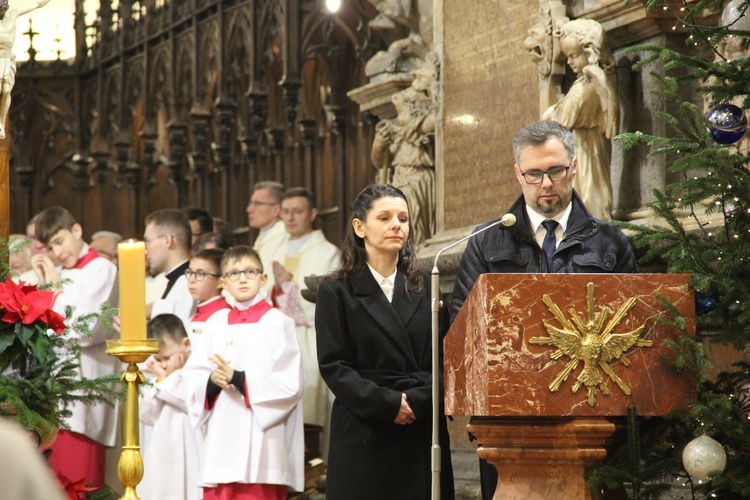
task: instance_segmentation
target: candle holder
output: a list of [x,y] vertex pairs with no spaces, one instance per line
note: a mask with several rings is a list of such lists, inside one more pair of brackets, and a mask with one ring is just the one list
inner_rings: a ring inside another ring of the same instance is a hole
[[123,444],[118,466],[118,476],[125,489],[121,500],[140,500],[136,492],[136,487],[143,477],[144,469],[142,457],[140,453],[139,434],[139,397],[138,384],[145,382],[145,377],[136,364],[143,362],[151,355],[159,352],[158,343],[156,339],[107,340],[107,354],[118,358],[123,362],[128,364],[127,370],[122,374],[122,379],[126,384],[126,411],[124,423]]

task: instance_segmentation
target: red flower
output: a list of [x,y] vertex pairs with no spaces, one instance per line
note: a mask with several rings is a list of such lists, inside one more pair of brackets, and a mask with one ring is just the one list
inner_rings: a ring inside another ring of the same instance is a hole
[[7,323],[15,323],[19,321],[28,326],[39,319],[59,334],[65,329],[64,318],[51,309],[54,298],[54,293],[46,290],[39,290],[33,285],[20,285],[15,283],[9,276],[5,283],[0,283],[0,310],[4,312],[1,320]]
[[48,325],[48,327],[54,331],[59,335],[63,333],[66,330],[65,317],[56,312],[51,309],[48,309],[45,314],[44,322]]

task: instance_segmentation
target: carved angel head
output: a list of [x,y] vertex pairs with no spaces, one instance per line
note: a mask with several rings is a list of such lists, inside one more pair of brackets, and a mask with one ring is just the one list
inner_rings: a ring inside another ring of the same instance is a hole
[[566,39],[570,39],[568,43],[576,42],[585,55],[588,64],[593,65],[598,65],[606,72],[611,72],[614,68],[614,59],[605,39],[605,32],[602,27],[597,21],[586,19],[577,19],[562,25],[553,35],[561,39],[561,42]]

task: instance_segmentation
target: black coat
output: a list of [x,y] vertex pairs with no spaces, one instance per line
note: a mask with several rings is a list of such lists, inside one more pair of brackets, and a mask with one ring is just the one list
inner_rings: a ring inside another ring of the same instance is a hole
[[[637,266],[632,249],[624,233],[612,223],[594,218],[587,210],[577,193],[573,190],[572,207],[565,236],[556,249],[551,269],[547,269],[547,265],[540,247],[532,234],[523,196],[518,199],[508,211],[517,217],[517,222],[511,227],[496,226],[469,240],[463,255],[454,286],[450,315],[453,320],[462,306],[479,275],[486,273],[637,273]],[[492,221],[477,227],[475,231],[495,222]]]
[[[423,291],[408,297],[405,291],[405,277],[397,273],[392,304],[388,301],[367,266],[349,279],[324,281],[319,288],[316,304],[317,351],[321,375],[335,396],[332,411],[326,493],[328,500],[372,499],[377,500],[414,500],[430,498],[431,483],[430,462],[431,438],[431,319],[429,280],[425,279]],[[453,485],[449,443],[444,416],[440,416],[443,482],[443,498],[453,498]],[[401,405],[402,393],[406,393],[417,420],[407,425],[394,424]]]

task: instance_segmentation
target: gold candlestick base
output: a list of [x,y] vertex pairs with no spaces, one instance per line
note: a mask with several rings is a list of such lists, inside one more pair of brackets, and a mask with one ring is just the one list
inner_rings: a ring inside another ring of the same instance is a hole
[[127,369],[121,379],[127,384],[126,409],[124,424],[122,452],[118,464],[118,476],[125,489],[121,500],[140,500],[136,492],[136,487],[140,482],[143,476],[144,469],[139,442],[139,415],[138,384],[145,382],[145,377],[136,364],[144,361],[152,354],[159,353],[158,341],[154,339],[144,339],[140,340],[107,340],[107,354],[118,357],[122,362],[128,363]]

